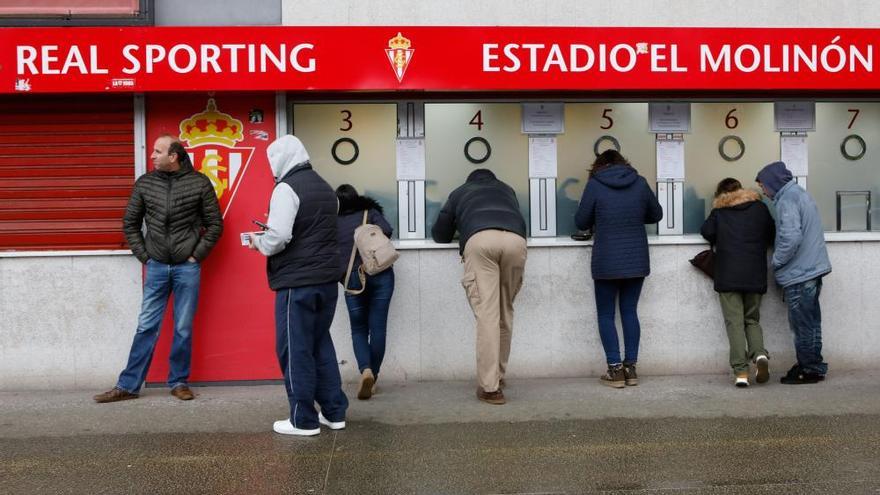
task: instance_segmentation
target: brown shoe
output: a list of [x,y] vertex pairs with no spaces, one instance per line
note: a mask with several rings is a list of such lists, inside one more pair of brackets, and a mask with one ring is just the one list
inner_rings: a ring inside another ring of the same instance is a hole
[[375,378],[371,369],[369,368],[365,368],[362,373],[358,392],[357,397],[360,400],[365,400],[369,399],[372,395],[372,389],[375,382]]
[[625,377],[624,370],[622,365],[617,365],[615,366],[609,366],[607,372],[600,377],[600,382],[605,385],[615,388],[625,388]]
[[172,395],[180,400],[190,400],[194,399],[194,394],[187,385],[180,385],[170,390],[171,395]]
[[116,387],[106,392],[94,396],[93,399],[98,403],[107,403],[120,401],[134,399],[136,399],[140,395],[131,393]]
[[636,370],[636,366],[633,362],[633,364],[624,364],[623,368],[626,386],[638,386],[638,376]]
[[497,405],[502,405],[506,403],[506,401],[502,391],[500,389],[493,392],[487,392],[482,389],[482,387],[477,387],[477,398],[482,401],[490,404]]

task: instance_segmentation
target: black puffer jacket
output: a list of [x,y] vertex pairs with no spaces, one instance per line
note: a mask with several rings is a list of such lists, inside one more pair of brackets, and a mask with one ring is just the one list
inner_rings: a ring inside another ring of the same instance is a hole
[[[152,171],[142,176],[135,183],[123,220],[123,231],[133,254],[143,263],[150,259],[169,264],[182,263],[192,256],[199,261],[204,260],[222,234],[222,217],[216,195],[210,180],[187,164],[175,172]],[[141,226],[146,221],[146,239],[142,233]]]
[[767,293],[767,249],[773,242],[775,234],[774,222],[766,205],[761,201],[758,193],[750,190],[740,189],[717,197],[713,203],[713,209],[701,229],[702,236],[715,246],[714,287],[717,292]]
[[[367,223],[379,226],[387,237],[391,239],[393,228],[384,216],[384,212],[380,204],[370,197],[359,196],[350,204],[340,204],[337,221],[337,239],[339,248],[342,276],[340,280],[344,281],[354,244],[354,230],[363,223],[363,212],[368,211]],[[351,273],[356,273],[362,262],[359,254],[355,251],[355,258]]]
[[460,253],[462,253],[469,237],[480,231],[494,229],[512,232],[526,238],[527,234],[525,220],[519,209],[519,204],[514,191],[509,185],[497,179],[494,173],[486,169],[478,169],[471,173],[464,184],[453,191],[442,208],[432,229],[433,241],[441,243],[450,243],[457,229],[460,235],[459,239]]

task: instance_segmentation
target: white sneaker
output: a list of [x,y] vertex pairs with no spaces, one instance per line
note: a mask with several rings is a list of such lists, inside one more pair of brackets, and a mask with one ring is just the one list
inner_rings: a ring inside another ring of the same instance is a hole
[[273,430],[277,433],[285,435],[308,436],[314,436],[320,434],[320,428],[310,429],[302,429],[294,427],[289,419],[285,420],[274,421]]
[[763,355],[758,355],[755,360],[756,366],[756,374],[755,379],[756,383],[766,383],[769,379],[769,360],[767,356]]
[[744,388],[749,386],[748,376],[736,376],[735,381],[735,386],[739,388]]
[[332,422],[325,418],[321,412],[319,412],[319,423],[333,430],[340,430],[345,429],[346,425],[345,421]]

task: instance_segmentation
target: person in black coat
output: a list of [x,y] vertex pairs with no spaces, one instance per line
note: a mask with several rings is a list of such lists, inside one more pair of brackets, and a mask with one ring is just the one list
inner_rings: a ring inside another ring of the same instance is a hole
[[[594,233],[591,266],[594,283],[599,331],[609,371],[599,379],[601,383],[617,388],[638,384],[636,369],[640,336],[640,325],[637,312],[637,307],[644,279],[651,273],[645,225],[659,222],[663,215],[662,207],[648,184],[617,150],[607,150],[598,156],[592,166],[575,218],[577,228],[583,230],[592,229]],[[625,347],[625,358],[621,361],[619,341],[615,324],[615,300],[619,300]]]
[[[392,237],[393,229],[383,215],[383,208],[374,199],[359,195],[356,189],[347,183],[336,188],[336,194],[339,201],[339,209],[337,221],[337,233],[343,285],[349,277],[346,288],[345,299],[351,325],[352,341],[355,355],[361,376],[357,399],[366,400],[372,396],[385,353],[386,341],[387,319],[395,284],[394,272],[392,267],[373,275],[365,274],[366,280],[362,288],[357,274],[362,262],[359,254],[354,247],[354,230],[363,224],[364,212],[368,212],[366,223],[379,226],[387,237]],[[354,252],[354,261],[349,274],[349,264]],[[348,290],[359,290],[364,289],[358,294],[349,293]]]
[[711,213],[702,226],[701,235],[714,246],[714,289],[718,292],[730,346],[730,363],[735,375],[735,386],[748,387],[750,360],[756,363],[756,383],[765,383],[769,377],[769,357],[764,345],[760,317],[761,296],[767,292],[767,249],[773,242],[775,235],[774,222],[767,207],[760,199],[760,195],[754,191],[743,189],[739,181],[732,178],[726,178],[718,184]]

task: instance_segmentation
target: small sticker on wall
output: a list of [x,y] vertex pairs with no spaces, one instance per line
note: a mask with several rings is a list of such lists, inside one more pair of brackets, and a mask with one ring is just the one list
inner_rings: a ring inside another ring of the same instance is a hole
[[268,141],[269,139],[269,135],[267,131],[257,130],[250,130],[249,133],[252,137],[259,140]]
[[255,124],[260,124],[264,122],[264,113],[262,109],[253,109],[249,111],[248,118],[249,122]]
[[29,79],[20,78],[16,80],[14,87],[15,91],[24,92],[31,92],[31,85]]

